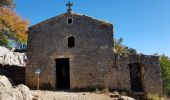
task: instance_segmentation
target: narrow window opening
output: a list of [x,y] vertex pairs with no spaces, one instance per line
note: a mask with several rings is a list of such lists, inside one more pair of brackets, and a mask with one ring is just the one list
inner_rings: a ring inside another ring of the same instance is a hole
[[68,19],[68,24],[72,24],[73,23],[73,19],[71,18]]
[[75,38],[72,36],[68,38],[68,47],[71,48],[75,46]]

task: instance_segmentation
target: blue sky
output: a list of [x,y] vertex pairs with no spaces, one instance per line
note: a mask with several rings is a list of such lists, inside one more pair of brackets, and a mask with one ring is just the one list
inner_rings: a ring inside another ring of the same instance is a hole
[[[107,21],[113,24],[114,26],[114,34],[116,38],[124,37],[124,41],[123,44],[136,49],[140,54],[141,52],[145,54],[150,55],[156,52],[170,56],[170,0],[70,0],[70,1],[74,3],[73,10],[74,12],[84,14],[100,19]],[[65,5],[69,0],[15,0],[16,2],[16,11],[19,15],[23,16],[24,19],[29,19],[32,25],[36,24],[42,21],[66,12],[67,7]]]

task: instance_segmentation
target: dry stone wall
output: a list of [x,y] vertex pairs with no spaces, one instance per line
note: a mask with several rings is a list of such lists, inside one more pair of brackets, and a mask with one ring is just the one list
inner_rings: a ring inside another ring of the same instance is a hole
[[115,53],[115,58],[114,63],[115,65],[113,69],[113,76],[115,76],[113,80],[114,82],[112,83],[117,83],[113,85],[118,88],[118,89],[132,91],[131,88],[130,74],[130,70],[128,65],[131,64],[137,63],[141,65],[141,74],[142,86],[144,90],[145,93],[162,93],[162,88],[161,75],[161,71],[160,67],[159,58],[158,56],[154,56],[138,55],[133,55],[123,56],[116,54]]

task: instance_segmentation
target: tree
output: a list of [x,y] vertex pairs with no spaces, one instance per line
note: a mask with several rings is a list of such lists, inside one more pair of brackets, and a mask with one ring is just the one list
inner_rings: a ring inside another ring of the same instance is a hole
[[133,54],[137,54],[137,50],[133,48],[128,47],[124,47],[128,50],[128,53]]
[[13,3],[13,0],[1,0],[0,3],[0,45],[2,45],[6,47],[7,47],[11,46],[9,44],[9,40],[13,40],[15,43],[20,45],[21,44],[26,43],[27,39],[27,35],[29,23],[27,20],[24,20],[20,17],[22,16],[17,15],[15,11],[14,12],[12,8],[11,10],[11,6],[15,3]]
[[168,95],[170,95],[170,58],[168,56],[162,55],[161,54],[160,59],[161,70],[162,84],[163,92]]
[[14,8],[15,6],[15,4],[13,0],[0,0],[0,7],[1,7]]
[[0,46],[7,46],[5,47],[9,48],[8,45],[8,41],[7,37],[1,37],[0,40]]
[[121,43],[123,43],[123,38],[121,38],[117,40],[115,38],[114,41],[114,52],[116,53],[125,55],[130,54],[137,54],[137,51],[135,49],[131,48],[127,47],[129,46],[125,46]]
[[129,51],[125,48],[124,47],[122,43],[123,42],[123,38],[121,38],[117,40],[115,38],[114,41],[114,52],[120,54],[127,54],[128,52]]

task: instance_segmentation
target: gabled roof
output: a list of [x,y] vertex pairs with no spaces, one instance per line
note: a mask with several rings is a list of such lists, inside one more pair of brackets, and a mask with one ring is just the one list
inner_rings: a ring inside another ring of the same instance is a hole
[[[112,24],[106,21],[105,21],[98,19],[94,18],[90,16],[85,15],[72,12],[71,15],[74,16],[78,16],[90,18],[93,20],[103,23],[108,23],[106,24],[112,25]],[[41,22],[30,27],[30,28],[35,27],[39,25],[44,23],[48,23],[48,22],[59,18],[62,17],[66,16],[68,13],[65,13],[61,14],[57,16],[51,18]]]

